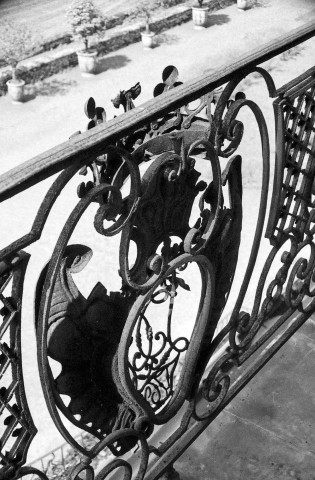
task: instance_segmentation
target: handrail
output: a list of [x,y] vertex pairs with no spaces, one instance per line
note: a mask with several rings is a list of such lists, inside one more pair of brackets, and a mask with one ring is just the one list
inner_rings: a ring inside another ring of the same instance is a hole
[[126,113],[77,136],[23,163],[0,176],[0,202],[5,200],[30,187],[71,165],[81,165],[88,162],[90,155],[96,156],[101,154],[104,146],[114,142],[119,138],[131,132],[137,127],[141,127],[175,109],[198,98],[210,90],[214,89],[227,82],[241,71],[248,70],[297,45],[311,38],[315,33],[315,24],[313,20],[293,30],[258,48],[254,49],[249,53],[241,56],[231,63],[225,64],[214,73],[204,74],[141,105]]

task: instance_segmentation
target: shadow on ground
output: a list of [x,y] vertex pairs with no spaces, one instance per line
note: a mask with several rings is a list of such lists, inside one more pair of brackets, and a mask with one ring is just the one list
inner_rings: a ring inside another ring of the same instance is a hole
[[252,0],[248,2],[248,9],[258,7],[258,8],[263,7],[269,7],[271,4],[270,0]]
[[229,15],[223,14],[209,14],[207,22],[206,27],[207,28],[214,25],[222,25],[227,23],[230,22],[230,18]]
[[114,55],[109,57],[107,56],[102,57],[98,57],[98,69],[97,73],[101,73],[107,70],[112,69],[118,69],[126,65],[130,60],[127,56],[123,55]]
[[25,88],[25,93],[22,100],[22,103],[26,103],[36,98],[36,94],[34,92],[34,86],[32,89],[26,90]]
[[47,80],[39,82],[34,85],[28,85],[25,90],[25,97],[24,102],[31,100],[37,96],[45,96],[64,95],[68,93],[69,89],[79,84],[74,80],[59,80],[53,79],[51,80]]
[[166,33],[163,32],[155,36],[155,40],[157,45],[163,44],[172,45],[178,43],[179,38],[178,35]]
[[[286,62],[291,60],[295,60],[304,50],[306,46],[300,45],[291,48],[274,58],[268,61],[267,70],[269,74],[277,72],[282,72],[286,70]],[[244,90],[262,81],[262,75],[258,72],[253,72],[243,80],[239,86]]]

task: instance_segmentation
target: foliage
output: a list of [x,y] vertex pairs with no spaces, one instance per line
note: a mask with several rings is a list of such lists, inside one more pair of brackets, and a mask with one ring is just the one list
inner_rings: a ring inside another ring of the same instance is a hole
[[179,4],[185,3],[185,0],[160,0],[160,2],[159,2],[161,7],[169,8],[173,6],[175,6]]
[[269,7],[270,5],[270,0],[248,0],[248,8],[261,7]]
[[296,46],[291,48],[287,50],[280,55],[280,60],[285,61],[287,61],[295,58],[300,55],[300,54],[304,49],[305,47],[302,45],[298,45]]
[[71,28],[73,37],[75,39],[83,42],[86,51],[88,48],[88,37],[95,35],[101,36],[105,30],[105,19],[101,12],[97,9],[91,0],[73,0],[69,8],[68,8],[66,16]]
[[29,56],[35,51],[36,43],[36,39],[33,31],[25,24],[6,21],[0,23],[0,54],[5,63],[11,66],[12,72],[12,77],[14,81],[17,81],[17,76],[16,69],[19,62]]
[[[62,446],[44,455],[40,460],[40,469],[46,474],[49,479],[64,480],[69,480],[72,469],[82,460],[82,456],[73,448],[63,444]],[[75,437],[79,444],[83,446],[87,450],[91,450],[98,441],[90,434],[85,432],[79,437]],[[108,448],[105,447],[92,461],[91,465],[95,470],[101,464],[108,460],[112,455]],[[41,480],[38,476],[34,475],[31,480]],[[36,464],[34,466],[38,468]]]
[[134,18],[140,17],[144,17],[146,33],[150,33],[150,28],[151,12],[158,8],[160,3],[159,0],[147,1],[143,0],[138,3],[131,16]]
[[183,3],[183,0],[141,0],[137,5],[137,7],[130,12],[128,16],[128,22],[140,17],[144,18],[145,23],[146,33],[150,33],[150,24],[152,12],[160,8],[167,8]]
[[203,6],[204,0],[195,0],[189,4],[195,8],[203,8]]

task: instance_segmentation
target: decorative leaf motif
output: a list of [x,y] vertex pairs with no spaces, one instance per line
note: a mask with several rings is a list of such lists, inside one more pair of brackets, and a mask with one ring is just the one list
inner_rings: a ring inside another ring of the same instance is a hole
[[188,291],[190,291],[190,287],[184,280],[184,279],[177,277],[176,276],[176,281],[177,285],[184,289]]
[[[129,308],[128,301],[119,292],[108,295],[106,289],[101,283],[97,283],[86,300],[75,285],[72,274],[81,271],[92,258],[92,250],[82,245],[71,245],[66,248],[60,270],[53,290],[48,323],[48,335],[47,344],[49,356],[61,364],[62,370],[52,386],[61,403],[63,411],[71,421],[82,428],[91,432],[97,437],[108,434],[118,425],[130,421],[133,417],[127,406],[123,408],[123,400],[120,395],[117,387],[116,368],[116,352],[125,319]],[[42,279],[46,276],[47,266],[42,273],[37,289],[38,294],[37,305],[42,291]],[[60,394],[70,396],[70,402],[67,406],[63,404]],[[80,415],[80,420],[75,420],[75,415]],[[128,449],[131,445],[120,446]]]

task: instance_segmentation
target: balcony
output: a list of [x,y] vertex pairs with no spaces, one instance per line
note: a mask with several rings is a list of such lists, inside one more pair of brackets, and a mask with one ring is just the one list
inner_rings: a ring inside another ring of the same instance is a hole
[[[285,413],[299,408],[299,382],[286,383],[284,379],[302,377],[300,383],[306,391],[309,365],[303,360],[313,352],[314,270],[314,116],[315,66],[309,65],[292,78],[272,63],[282,54],[283,64],[315,35],[314,21],[308,22],[236,59],[186,81],[174,65],[167,66],[157,80],[153,99],[141,104],[141,87],[146,95],[145,79],[126,86],[113,101],[126,112],[109,121],[93,97],[85,104],[88,131],[74,133],[69,140],[13,168],[0,177],[0,197],[4,221],[0,259],[1,342],[0,346],[1,478],[11,480],[22,477],[57,478],[46,465],[33,461],[46,439],[51,439],[49,451],[62,442],[53,438],[56,431],[78,455],[67,474],[74,478],[118,478],[157,479],[163,475],[176,476],[172,469],[174,463],[183,480],[194,477],[193,459],[197,457],[199,478],[242,478],[243,473],[257,475],[257,463],[248,467],[236,448],[234,456],[241,462],[234,466],[223,452],[244,436],[257,437],[252,425],[276,433],[269,404],[258,399],[266,394],[285,423]],[[78,101],[75,113],[69,107],[69,120],[63,128],[80,129],[82,104]],[[300,474],[300,457],[292,455],[297,463],[279,473],[279,478]],[[284,429],[287,435],[301,439],[301,427]],[[51,123],[49,117],[39,118],[38,135]],[[309,446],[308,453],[305,469],[314,467],[314,454]],[[269,411],[261,423],[257,403]],[[279,393],[279,378],[291,391]],[[217,467],[205,459],[215,451]],[[80,431],[88,435],[89,443],[82,445]],[[300,402],[311,415],[310,403]],[[256,450],[265,446],[263,434]],[[287,397],[292,404],[281,408]],[[217,437],[223,448],[216,450]],[[35,142],[25,148],[37,149]],[[249,408],[241,408],[245,398]]]

